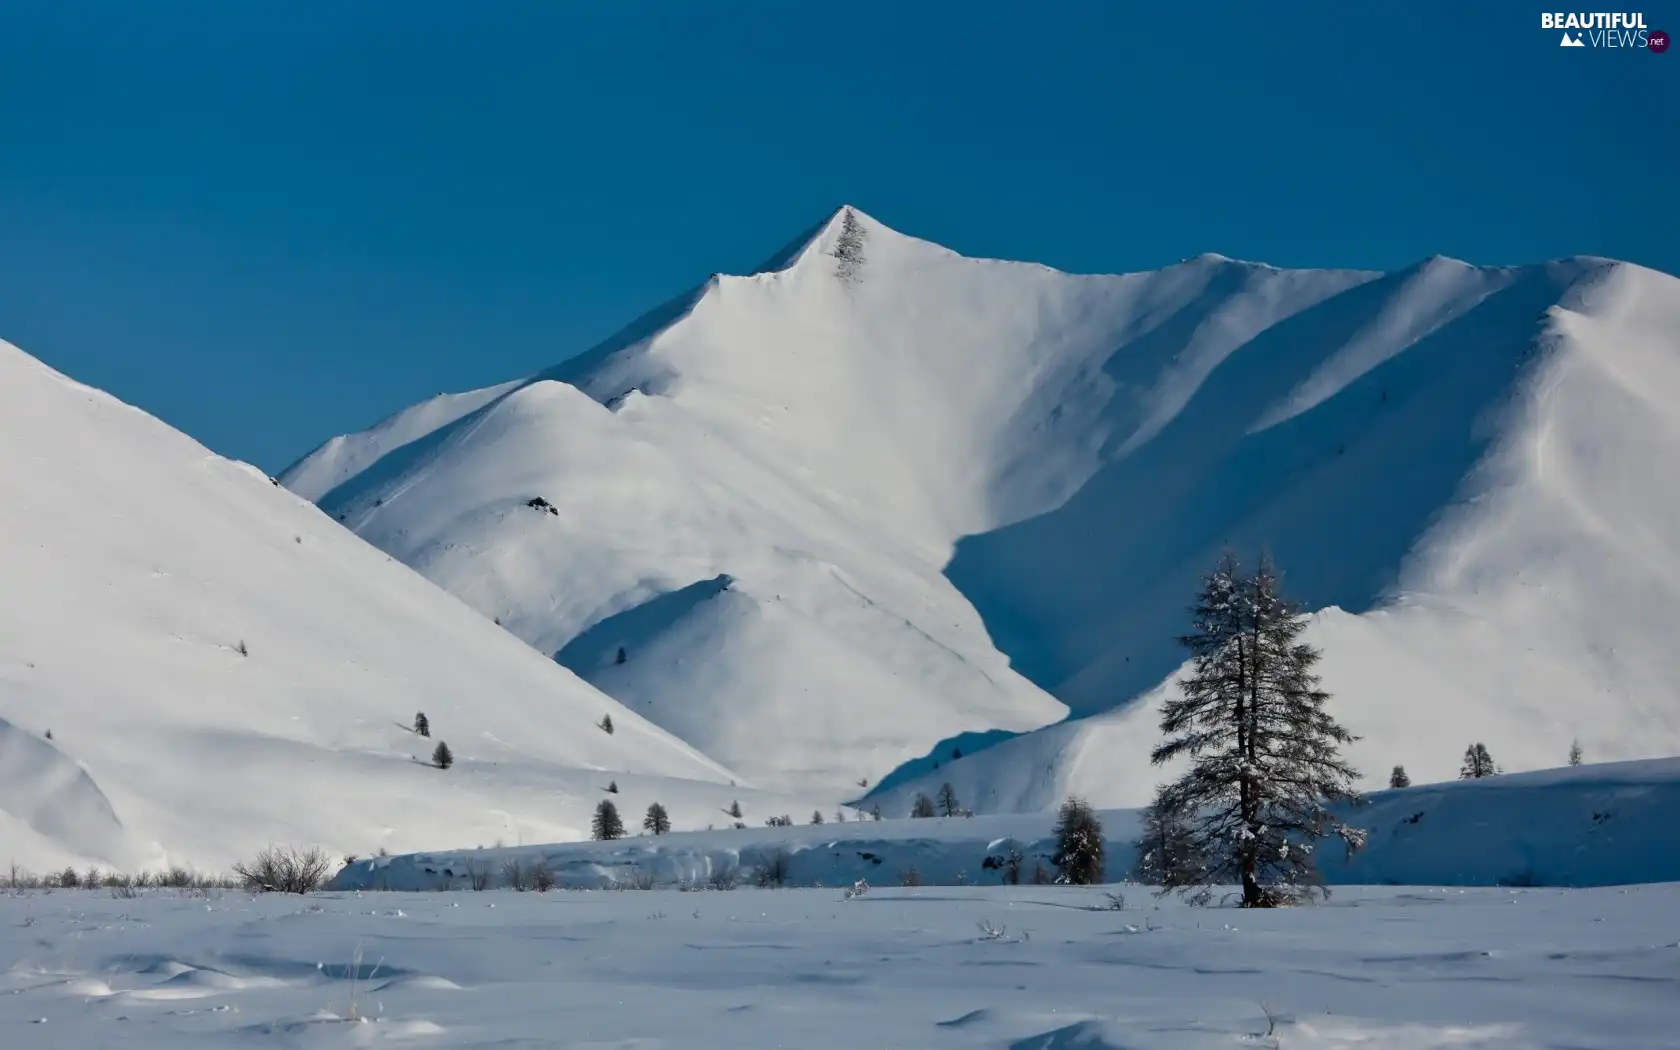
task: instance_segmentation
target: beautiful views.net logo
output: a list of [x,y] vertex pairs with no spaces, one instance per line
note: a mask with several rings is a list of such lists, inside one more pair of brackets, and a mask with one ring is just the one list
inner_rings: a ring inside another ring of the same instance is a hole
[[1540,16],[1542,29],[1562,31],[1559,47],[1642,48],[1658,53],[1667,51],[1670,41],[1669,33],[1661,30],[1652,30],[1647,25],[1643,13],[1607,12],[1543,12]]

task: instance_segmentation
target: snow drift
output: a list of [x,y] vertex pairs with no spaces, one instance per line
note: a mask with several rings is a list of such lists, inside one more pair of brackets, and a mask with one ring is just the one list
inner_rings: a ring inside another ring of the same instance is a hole
[[[0,859],[40,868],[76,861],[135,868],[168,862],[220,868],[273,842],[312,842],[346,853],[479,842],[544,840],[579,835],[613,779],[628,811],[662,800],[678,827],[707,827],[736,796],[755,798],[728,770],[606,697],[387,556],[369,547],[253,468],[220,458],[151,417],[51,370],[8,344],[0,345],[0,728]],[[427,765],[436,739],[448,740],[457,760],[448,772]],[[406,727],[419,709],[428,714],[435,739],[419,738]],[[595,726],[610,713],[614,734]],[[775,798],[784,807],[816,803]]]
[[1141,803],[1159,775],[1146,764],[1157,700],[1182,659],[1173,642],[1198,579],[1223,547],[1274,552],[1291,593],[1315,612],[1335,714],[1362,737],[1351,758],[1374,776],[1403,761],[1421,778],[1448,776],[1467,742],[1484,739],[1510,770],[1554,764],[1577,736],[1597,760],[1680,753],[1680,660],[1664,626],[1680,595],[1680,280],[1597,257],[1491,268],[1435,257],[1396,273],[1284,269],[1205,255],[1147,274],[1080,276],[1027,264],[965,258],[846,209],[752,277],[714,277],[591,351],[535,377],[417,406],[364,433],[334,439],[282,477],[355,531],[712,757],[782,788],[848,789],[881,781],[918,791],[953,777],[983,810],[1041,809],[1076,787],[1107,806]]
[[[1327,883],[1459,886],[1596,886],[1680,881],[1680,846],[1668,829],[1680,801],[1680,758],[1557,769],[1378,792],[1349,819],[1370,831],[1369,845],[1353,857],[1328,844],[1318,863]],[[332,888],[412,890],[466,889],[475,870],[493,887],[505,887],[510,862],[527,874],[543,866],[567,889],[606,888],[645,884],[704,887],[717,875],[734,875],[749,884],[768,866],[783,869],[787,885],[840,887],[863,879],[875,885],[897,885],[908,872],[930,885],[995,885],[1005,880],[1003,863],[1013,850],[1022,856],[1022,881],[1030,881],[1035,869],[1053,874],[1053,818],[1048,813],[896,820],[796,828],[764,828],[498,850],[472,850],[367,859],[347,866],[334,877]],[[1136,810],[1106,810],[1097,814],[1104,825],[1107,881],[1124,882],[1133,870],[1141,824]]]

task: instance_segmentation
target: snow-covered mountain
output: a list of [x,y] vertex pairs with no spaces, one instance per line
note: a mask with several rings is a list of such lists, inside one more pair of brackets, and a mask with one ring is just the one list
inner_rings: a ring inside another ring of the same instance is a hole
[[1338,713],[1364,738],[1353,755],[1377,780],[1397,761],[1422,778],[1449,775],[1468,741],[1483,738],[1508,769],[1552,765],[1577,735],[1598,760],[1680,751],[1680,667],[1667,628],[1680,586],[1680,280],[1596,257],[1490,269],[1436,257],[1397,273],[1278,269],[1207,255],[1150,273],[1084,277],[1029,264],[965,258],[846,208],[751,277],[715,277],[584,354],[535,377],[428,402],[318,449],[282,479],[362,535],[701,751],[768,784],[833,788],[899,771],[892,795],[953,778],[979,809],[1036,809],[1077,788],[1107,806],[1140,802],[1158,774],[1147,766],[1157,696],[1181,659],[1173,644],[1198,578],[1224,545],[1273,551],[1293,593],[1314,610]]
[[[221,869],[270,843],[316,843],[344,853],[585,837],[591,812],[612,780],[626,821],[634,823],[651,800],[664,801],[679,829],[728,825],[724,810],[739,795],[751,818],[816,804],[735,789],[736,775],[592,688],[395,561],[368,546],[255,469],[219,457],[154,418],[49,369],[10,344],[0,343],[0,858],[38,869],[77,860],[135,869],[169,862]],[[447,772],[422,764],[438,739],[452,746],[456,763]],[[430,717],[432,741],[405,729],[419,709]],[[595,725],[610,713],[615,733]]]

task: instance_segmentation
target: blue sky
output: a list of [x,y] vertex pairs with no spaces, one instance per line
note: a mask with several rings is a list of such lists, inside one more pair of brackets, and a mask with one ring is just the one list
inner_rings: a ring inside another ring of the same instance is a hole
[[[0,6],[0,337],[163,418],[219,451],[276,471],[321,441],[429,395],[523,375],[566,357],[713,271],[746,271],[842,202],[968,254],[1032,259],[1079,272],[1151,268],[1205,251],[1293,266],[1399,267],[1435,252],[1495,264],[1590,252],[1680,272],[1679,52],[1560,49],[1532,6],[1509,3],[1278,4],[634,2],[537,2],[55,3],[23,1]],[[1679,4],[1645,13],[1651,26],[1680,31]]]

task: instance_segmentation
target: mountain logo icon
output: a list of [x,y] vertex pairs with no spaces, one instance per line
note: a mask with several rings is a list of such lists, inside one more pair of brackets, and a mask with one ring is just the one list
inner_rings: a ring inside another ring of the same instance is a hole
[[1559,46],[1564,47],[1582,47],[1586,46],[1579,36],[1574,36],[1566,31],[1563,35]]

